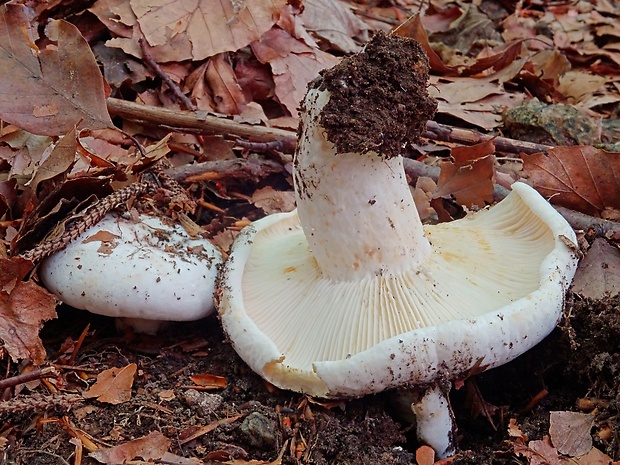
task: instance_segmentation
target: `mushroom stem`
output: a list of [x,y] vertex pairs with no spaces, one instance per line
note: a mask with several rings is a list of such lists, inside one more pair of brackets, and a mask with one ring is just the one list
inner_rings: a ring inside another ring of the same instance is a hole
[[[299,218],[311,250],[324,277],[338,281],[351,281],[376,276],[392,276],[416,267],[431,253],[431,247],[427,240],[404,173],[402,157],[385,158],[375,152],[359,153],[338,153],[334,145],[326,139],[326,132],[321,126],[319,117],[330,96],[330,91],[311,89],[304,100],[305,109],[301,117],[301,137],[296,155],[294,176],[296,197]],[[346,241],[341,240],[344,232]]]
[[434,384],[426,389],[421,398],[411,404],[411,408],[416,417],[416,422],[417,436],[419,440],[431,446],[435,451],[440,459],[452,455],[456,452],[456,426],[453,413],[450,404],[447,392],[438,384]]

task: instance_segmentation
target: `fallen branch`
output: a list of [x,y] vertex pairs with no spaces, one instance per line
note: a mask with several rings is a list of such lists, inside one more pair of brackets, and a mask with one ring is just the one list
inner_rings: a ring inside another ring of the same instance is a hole
[[[295,150],[297,136],[294,131],[240,123],[227,118],[210,115],[203,111],[196,112],[166,109],[117,99],[109,97],[107,104],[110,113],[123,118],[166,127],[172,130],[204,134],[215,134],[233,136],[255,142],[268,143],[278,142],[278,146],[283,152],[291,153]],[[551,146],[482,134],[474,130],[458,128],[440,124],[431,120],[427,124],[427,131],[422,135],[428,139],[472,145],[493,139],[495,146],[499,151],[511,153],[524,153],[528,154],[547,151]]]
[[280,163],[260,157],[251,157],[248,159],[229,159],[182,165],[174,168],[170,168],[166,170],[167,174],[179,182],[192,182],[227,178],[236,179],[251,179],[256,180],[261,179],[271,174],[282,172],[284,168]]
[[57,370],[53,367],[47,367],[43,368],[36,368],[31,371],[7,378],[0,381],[0,390],[4,390],[4,389],[36,380],[49,377],[54,377],[58,376]]
[[262,142],[269,142],[283,139],[286,150],[292,152],[296,144],[296,136],[293,131],[239,123],[232,120],[211,115],[204,111],[197,112],[174,110],[135,103],[113,98],[108,98],[107,105],[109,112],[113,115],[132,120],[168,128],[172,130],[202,134],[209,134],[232,135],[253,141]]

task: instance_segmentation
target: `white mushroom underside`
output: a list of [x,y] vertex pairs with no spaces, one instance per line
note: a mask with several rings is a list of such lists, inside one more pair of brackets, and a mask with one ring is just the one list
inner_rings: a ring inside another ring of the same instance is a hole
[[[310,252],[295,212],[270,216],[244,229],[233,245],[221,279],[219,310],[222,323],[236,350],[252,369],[277,386],[323,397],[359,396],[403,385],[432,383],[439,378],[456,379],[478,365],[483,369],[506,363],[541,341],[555,326],[561,315],[563,296],[576,268],[577,260],[564,241],[576,241],[574,233],[564,219],[532,188],[522,183],[515,183],[511,194],[496,206],[461,220],[425,228],[433,251],[418,267],[397,278],[387,275],[370,278],[358,282],[326,279],[321,274]],[[344,238],[340,247],[348,246]]]
[[[313,362],[341,360],[363,351],[389,338],[420,328],[436,326],[449,321],[471,318],[496,310],[539,289],[541,260],[553,250],[556,241],[548,226],[529,210],[515,195],[512,200],[503,202],[491,210],[484,211],[460,221],[428,227],[426,233],[434,252],[419,268],[394,277],[377,276],[358,282],[335,282],[321,277],[295,213],[281,215],[278,221],[260,231],[252,238],[253,246],[245,268],[242,288],[246,314],[286,357],[286,365],[303,370],[311,370]],[[303,340],[312,340],[313,344],[304,344]]]

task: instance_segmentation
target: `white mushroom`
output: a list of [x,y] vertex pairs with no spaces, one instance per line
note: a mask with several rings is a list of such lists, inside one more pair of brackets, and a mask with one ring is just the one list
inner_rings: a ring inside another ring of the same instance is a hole
[[189,321],[203,318],[214,311],[214,297],[215,280],[222,258],[220,252],[206,239],[190,237],[180,225],[171,226],[152,216],[140,215],[138,223],[127,216],[109,214],[96,225],[86,231],[64,249],[43,261],[38,272],[46,287],[68,305],[95,313],[114,317],[142,332],[155,333],[162,321]]
[[432,446],[441,457],[455,452],[455,429],[447,394],[451,381],[466,376],[472,368],[486,369],[506,363],[538,343],[553,329],[561,315],[564,293],[574,273],[577,259],[563,241],[575,241],[575,234],[565,220],[531,187],[517,182],[510,196],[495,206],[450,223],[423,227],[414,205],[399,153],[407,138],[416,140],[435,107],[425,90],[428,77],[426,58],[418,44],[408,39],[379,35],[358,55],[323,73],[311,86],[303,104],[299,143],[294,164],[297,211],[268,216],[244,229],[233,245],[220,280],[219,312],[223,326],[237,352],[251,368],[276,386],[322,397],[360,396],[396,387],[417,388],[420,394],[412,407],[417,416],[418,437]]

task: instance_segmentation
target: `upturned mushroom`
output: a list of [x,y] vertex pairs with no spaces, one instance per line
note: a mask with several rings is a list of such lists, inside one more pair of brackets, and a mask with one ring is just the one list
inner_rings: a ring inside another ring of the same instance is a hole
[[304,101],[293,175],[298,210],[266,217],[245,228],[234,243],[220,278],[219,313],[224,329],[238,354],[254,371],[276,386],[321,397],[356,397],[402,386],[418,394],[411,407],[417,417],[417,435],[442,457],[455,452],[455,425],[448,397],[451,382],[466,376],[472,371],[492,368],[510,361],[544,339],[560,318],[564,294],[574,274],[577,258],[565,243],[576,239],[571,227],[535,190],[523,183],[516,183],[506,199],[492,207],[453,222],[426,226],[421,223],[403,170],[402,155],[404,145],[417,140],[436,107],[427,92],[428,62],[419,44],[407,38],[378,34],[360,53],[325,71],[311,84]]
[[136,221],[128,215],[108,214],[105,218],[82,234],[65,248],[41,262],[38,273],[45,286],[65,303],[78,309],[84,309],[94,313],[118,318],[121,323],[128,325],[140,332],[155,333],[163,321],[189,321],[201,319],[214,311],[214,297],[215,281],[222,255],[207,239],[193,238],[179,225],[170,225],[155,217],[141,214]]

